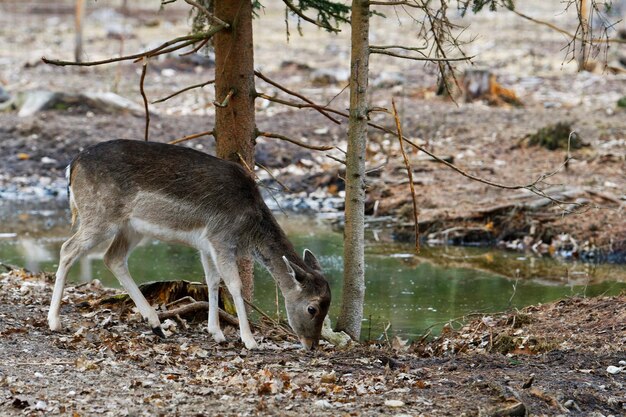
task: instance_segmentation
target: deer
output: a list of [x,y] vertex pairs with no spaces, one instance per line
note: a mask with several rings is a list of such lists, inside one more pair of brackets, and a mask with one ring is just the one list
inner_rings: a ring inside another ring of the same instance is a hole
[[73,263],[101,243],[112,239],[103,258],[105,265],[113,273],[157,336],[165,338],[157,312],[148,302],[129,273],[127,260],[134,247],[145,237],[187,245],[198,250],[208,289],[208,330],[215,342],[221,343],[226,340],[219,324],[218,295],[220,280],[224,282],[233,299],[239,323],[241,339],[247,349],[259,348],[249,326],[244,300],[241,295],[242,285],[237,266],[237,259],[244,256],[252,256],[267,269],[276,281],[284,297],[288,322],[305,349],[313,350],[318,344],[324,319],[328,312],[331,300],[330,286],[315,255],[306,248],[301,259],[263,199],[251,173],[239,165],[190,148],[154,142],[120,139],[98,143],[85,149],[72,160],[66,170],[73,228],[78,220],[77,231],[61,246],[59,263],[48,316],[48,324],[52,331],[61,331],[60,308],[67,274]]

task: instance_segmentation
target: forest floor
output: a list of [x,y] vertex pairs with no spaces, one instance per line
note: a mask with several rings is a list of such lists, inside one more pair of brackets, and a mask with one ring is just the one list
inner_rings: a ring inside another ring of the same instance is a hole
[[98,301],[116,294],[118,290],[104,289],[96,282],[67,288],[62,309],[63,332],[53,333],[47,329],[46,313],[52,289],[52,278],[13,270],[0,276],[0,415],[145,416],[290,415],[501,416],[617,416],[626,414],[626,297],[570,298],[517,311],[472,318],[434,339],[410,342],[395,338],[375,344],[355,346],[340,350],[324,342],[316,352],[304,352],[291,340],[264,328],[255,332],[261,349],[248,352],[238,340],[235,328],[225,327],[228,343],[216,345],[205,330],[206,322],[169,324],[170,337],[162,341],[152,334],[135,310],[102,308]]
[[[507,185],[530,184],[543,174],[558,172],[536,185],[555,199],[579,205],[559,204],[525,190],[506,190],[470,180],[420,153],[409,150],[417,196],[422,241],[433,244],[492,245],[548,255],[618,262],[626,261],[625,180],[626,110],[616,104],[623,95],[626,76],[618,61],[626,52],[620,44],[605,52],[610,66],[599,72],[576,72],[563,35],[524,20],[507,11],[481,13],[465,20],[454,17],[456,23],[470,26],[464,35],[475,39],[465,48],[469,55],[477,55],[472,68],[485,68],[497,76],[498,83],[514,92],[522,105],[510,105],[491,97],[467,103],[460,94],[455,101],[436,95],[437,71],[433,65],[373,56],[371,67],[371,105],[389,109],[392,96],[397,101],[405,135],[473,175]],[[81,103],[62,105],[22,118],[15,109],[0,113],[0,195],[5,198],[39,198],[65,194],[64,168],[75,154],[88,145],[113,138],[143,138],[144,115],[108,111]],[[35,90],[68,93],[114,91],[142,107],[138,91],[140,66],[129,62],[101,67],[56,67],[43,64],[40,57],[72,59],[73,41],[72,2],[47,3],[3,1],[0,19],[0,83],[9,94],[22,97]],[[256,67],[269,77],[320,102],[345,111],[349,102],[346,87],[349,53],[348,30],[334,36],[305,26],[303,37],[293,34],[287,43],[282,9],[268,5],[255,21]],[[274,139],[258,138],[257,161],[289,189],[285,190],[259,166],[256,174],[288,209],[331,210],[320,201],[334,196],[339,203],[343,194],[342,166],[326,155],[342,158],[340,151],[316,152]],[[88,8],[85,42],[86,58],[93,60],[138,51],[186,32],[188,23],[185,8],[176,4],[159,13],[150,2],[136,2],[128,14],[120,14],[114,1],[101,1]],[[368,187],[366,211],[370,216],[368,230],[386,229],[394,239],[413,239],[413,212],[406,171],[396,138],[371,128],[367,155]],[[345,150],[347,121],[336,124],[314,111],[294,109],[258,99],[257,106],[258,130],[278,133],[310,144],[333,145]],[[150,140],[167,141],[212,129],[214,116],[212,87],[185,93],[153,106]],[[213,78],[212,59],[171,56],[150,63],[145,89],[151,101],[168,95],[186,86]],[[394,17],[373,19],[372,30],[377,42],[393,44],[407,40],[401,35],[414,29],[401,13]],[[544,20],[558,19],[567,30],[575,30],[575,19],[556,5],[535,1],[518,6]],[[562,122],[558,149],[529,145],[529,135]],[[181,144],[210,152],[214,149],[214,138],[206,137]],[[298,101],[259,79],[257,91]],[[574,130],[584,146],[570,151],[568,163],[567,135]],[[390,114],[372,113],[372,121],[396,129]],[[388,30],[388,19],[400,22],[398,33]],[[460,66],[458,76],[462,80],[465,67]],[[288,202],[299,197],[300,206]]]

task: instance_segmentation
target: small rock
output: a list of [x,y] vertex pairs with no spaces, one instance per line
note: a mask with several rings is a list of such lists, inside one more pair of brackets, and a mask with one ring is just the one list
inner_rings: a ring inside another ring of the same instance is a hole
[[323,400],[319,400],[315,401],[314,405],[319,408],[330,409],[328,408],[333,408],[333,404],[326,400],[321,399]]
[[56,164],[58,161],[52,158],[45,156],[41,158],[41,163],[45,165],[54,164]]
[[406,404],[402,401],[398,400],[385,400],[384,405],[389,407],[393,407],[395,408],[404,406]]
[[608,373],[613,374],[617,374],[623,371],[624,369],[623,367],[609,366],[608,366],[606,370]]

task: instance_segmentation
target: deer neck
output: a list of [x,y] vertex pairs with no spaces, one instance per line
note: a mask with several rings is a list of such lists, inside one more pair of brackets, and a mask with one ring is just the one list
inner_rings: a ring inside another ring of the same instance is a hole
[[261,228],[259,238],[256,245],[256,255],[259,261],[263,263],[278,284],[282,292],[289,291],[295,288],[295,283],[293,278],[289,273],[286,265],[283,259],[283,255],[292,263],[306,269],[306,267],[295,251],[293,246],[286,236],[272,215],[272,217],[261,223]]

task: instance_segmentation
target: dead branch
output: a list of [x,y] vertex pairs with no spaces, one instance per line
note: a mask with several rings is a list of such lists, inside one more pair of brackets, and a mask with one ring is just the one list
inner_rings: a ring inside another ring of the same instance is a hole
[[214,135],[214,130],[209,130],[211,131],[207,131],[194,134],[190,135],[177,139],[173,140],[169,142],[168,143],[173,145],[200,137],[205,136]]
[[209,80],[209,81],[202,83],[196,84],[182,89],[166,97],[157,100],[152,102],[152,104],[155,104],[163,102],[168,100],[180,94],[193,89],[198,88],[202,88],[207,85],[212,84],[216,81],[214,80]]
[[82,62],[68,61],[49,59],[42,57],[42,61],[47,64],[62,66],[93,66],[102,65],[110,63],[128,60],[140,60],[144,57],[151,57],[160,55],[178,50],[202,40],[208,39],[224,28],[220,26],[216,26],[211,28],[206,32],[179,37],[166,42],[157,47],[147,51],[140,53],[112,58],[96,61]]
[[[208,311],[209,307],[209,302],[205,301],[195,301],[195,302],[188,304],[182,306],[174,309],[158,313],[159,320],[163,320],[173,318],[177,316],[187,315],[191,313],[202,311]],[[220,308],[218,309],[219,315],[220,320],[234,327],[238,327],[239,323],[238,319],[229,314]]]
[[[545,175],[553,175],[560,170],[562,166],[551,173],[542,175],[536,180],[528,184],[512,185],[507,185],[484,179],[480,177],[470,174],[448,161],[436,155],[405,137],[401,137],[404,141],[412,146],[416,149],[423,152],[436,161],[445,165],[454,171],[472,180],[499,188],[508,189],[526,189],[537,195],[547,198],[560,206],[567,205],[579,206],[577,203],[567,202],[552,198],[537,187],[538,184],[545,179]],[[319,107],[316,105],[296,103],[290,101],[279,99],[262,94],[258,94],[259,97],[282,104],[298,108],[310,108]],[[397,132],[385,127],[372,122],[367,122],[369,126],[398,137]],[[320,107],[322,109],[330,113],[339,115],[349,119],[349,114],[329,107]],[[345,162],[330,155],[326,156],[345,165]],[[278,138],[290,141],[288,138],[283,137]]]
[[549,22],[534,18],[518,11],[517,10],[509,9],[512,12],[522,18],[537,24],[545,26],[550,28],[553,30],[565,35],[573,40],[578,40],[582,42],[599,43],[626,43],[626,39],[614,38],[594,38],[590,40],[586,41],[582,39],[577,35],[555,25]]
[[328,154],[325,155],[325,156],[340,163],[341,164],[346,165],[346,161],[341,159]]
[[327,151],[335,148],[334,146],[324,145],[319,146],[306,144],[302,142],[279,134],[267,132],[257,132],[257,135],[262,137],[273,138],[283,140],[308,149],[320,151]]
[[235,88],[231,88],[221,103],[216,100],[213,101],[213,104],[217,107],[224,108],[228,106],[229,102],[232,97],[236,92]]
[[311,100],[300,94],[288,89],[282,85],[277,82],[270,79],[258,71],[255,71],[254,74],[261,79],[269,84],[274,86],[278,88],[282,91],[288,94],[299,98],[307,103],[314,105],[319,107],[313,107],[313,108],[332,121],[337,124],[341,124],[341,122],[331,116],[319,106],[317,105]]
[[378,49],[382,50],[393,49],[399,49],[413,51],[421,53],[421,51],[425,50],[428,46],[418,47],[409,47],[401,45],[380,45],[382,46],[374,45],[370,45],[370,49]]
[[142,65],[142,71],[140,79],[140,92],[143,100],[145,112],[145,125],[144,140],[148,141],[149,137],[149,133],[150,115],[148,105],[148,100],[144,88],[144,83],[148,65],[148,58],[144,57]]
[[317,105],[318,104],[305,104],[273,97],[263,93],[257,93],[257,97],[273,102],[300,109],[307,108],[311,108],[319,111],[322,110],[327,112],[332,113],[348,118],[348,114],[329,107]]
[[416,194],[413,181],[413,174],[411,165],[404,149],[402,129],[398,113],[396,107],[394,98],[392,98],[393,117],[394,117],[398,134],[397,136],[400,144],[400,148],[404,161],[409,179],[409,185],[412,197],[415,234],[415,247],[416,253],[420,253],[419,232],[419,221],[417,203]]
[[207,9],[203,6],[195,1],[191,0],[184,0],[186,3],[192,6],[197,8],[199,10],[211,21],[212,21],[218,25],[222,26],[224,28],[229,28],[230,26],[229,24],[223,21],[215,16]]
[[424,56],[420,57],[403,55],[392,52],[385,49],[377,49],[373,45],[370,49],[370,54],[377,54],[390,56],[405,59],[421,61],[440,62],[468,61],[474,58],[474,56],[466,57],[450,58],[446,57],[442,58],[436,58],[428,57]]
[[289,0],[282,0],[291,12],[292,12],[302,19],[317,26],[333,32],[340,32],[341,30],[321,23],[307,16],[303,13]]
[[422,8],[421,6],[413,2],[407,1],[390,1],[386,2],[382,1],[370,1],[369,4],[371,6],[405,6],[415,8]]

